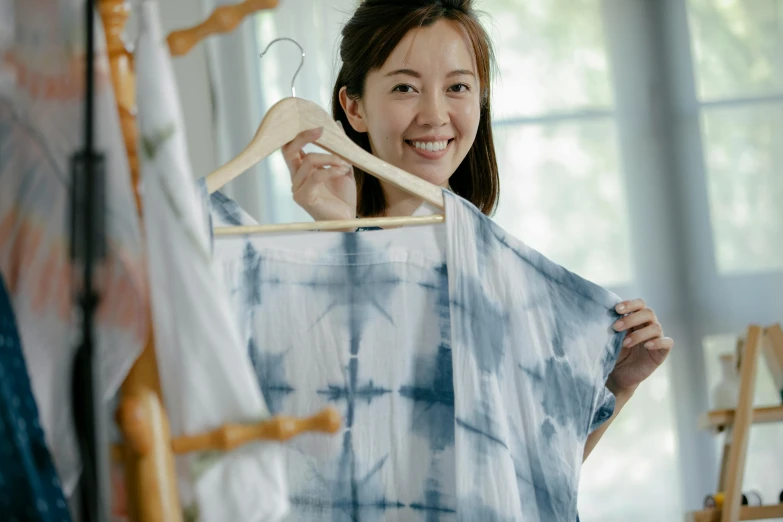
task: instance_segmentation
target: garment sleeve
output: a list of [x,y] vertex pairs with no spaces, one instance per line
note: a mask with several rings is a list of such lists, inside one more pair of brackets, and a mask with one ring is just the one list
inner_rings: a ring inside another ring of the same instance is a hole
[[615,294],[558,266],[547,275],[556,282],[550,286],[552,299],[555,304],[553,350],[555,355],[562,354],[569,362],[575,385],[571,395],[579,404],[579,430],[585,437],[610,418],[614,411],[615,398],[606,386],[607,379],[614,367],[620,352],[625,333],[614,331],[613,324],[620,316],[615,310],[615,305],[621,301]]
[[591,422],[588,430],[588,434],[592,433],[613,415],[616,401],[614,395],[603,384],[599,391],[593,411]]
[[613,415],[616,402],[615,396],[606,386],[606,382],[616,363],[625,334],[624,332],[614,332],[611,325],[620,316],[610,312],[608,322],[609,334],[601,356],[596,358],[596,362],[594,386],[596,391],[592,409],[591,419],[588,430],[588,435],[599,427]]

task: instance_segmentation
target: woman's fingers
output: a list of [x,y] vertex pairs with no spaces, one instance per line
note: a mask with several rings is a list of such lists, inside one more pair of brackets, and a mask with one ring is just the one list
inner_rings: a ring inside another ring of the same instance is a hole
[[356,216],[356,186],[351,165],[335,155],[324,153],[305,153],[302,148],[309,143],[314,143],[322,136],[323,127],[302,132],[282,148],[283,155],[291,176],[293,200],[316,220],[335,219],[349,219]]
[[644,347],[649,350],[669,350],[673,348],[674,344],[674,340],[669,337],[662,337],[648,341],[644,345]]
[[327,168],[319,168],[309,177],[305,183],[306,186],[318,187],[332,179],[344,176],[352,173],[352,169],[349,164],[342,166],[334,166]]
[[618,313],[622,314],[626,314],[641,310],[646,308],[646,304],[643,299],[639,298],[618,303],[615,308]]
[[302,151],[304,146],[317,140],[322,135],[323,129],[318,128],[301,132],[291,141],[282,147],[282,151],[284,159],[292,175],[298,171],[301,166],[303,159],[306,155]]
[[658,323],[654,323],[641,329],[626,335],[623,344],[624,347],[635,346],[663,336],[663,331],[661,325]]
[[309,153],[304,156],[299,167],[293,176],[292,181],[292,192],[296,193],[311,175],[320,170],[324,170],[324,167],[332,167],[336,168],[349,169],[350,165],[335,155],[323,153]]
[[323,199],[325,194],[324,190],[330,190],[324,185],[329,181],[336,178],[352,175],[352,170],[350,166],[341,166],[335,167],[333,166],[328,168],[316,168],[307,176],[294,193],[294,200],[305,208],[309,208],[314,206],[319,198]]
[[644,309],[628,314],[615,322],[613,326],[616,331],[623,331],[648,323],[657,323],[658,321],[657,317],[654,311],[648,308],[644,308]]

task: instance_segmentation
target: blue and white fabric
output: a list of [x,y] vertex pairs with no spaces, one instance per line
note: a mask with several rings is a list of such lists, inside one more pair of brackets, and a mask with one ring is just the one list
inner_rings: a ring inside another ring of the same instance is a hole
[[[446,190],[446,223],[441,225],[348,233],[330,232],[214,237],[214,255],[232,294],[234,308],[266,400],[274,413],[305,416],[329,404],[338,408],[344,417],[343,431],[334,437],[307,435],[286,445],[286,461],[292,507],[290,520],[377,521],[576,521],[577,490],[586,435],[611,416],[615,401],[604,385],[619,353],[623,335],[612,331],[618,297],[562,268],[508,234],[464,200]],[[210,202],[213,226],[249,224],[250,220],[232,200],[213,193]]]
[[3,280],[0,275],[0,512],[5,520],[21,520],[41,522],[69,522],[71,518],[61,485],[46,444],[22,349],[10,298]]

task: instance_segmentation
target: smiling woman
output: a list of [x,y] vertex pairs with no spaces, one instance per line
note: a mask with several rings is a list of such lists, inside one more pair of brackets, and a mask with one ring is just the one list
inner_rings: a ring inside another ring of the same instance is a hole
[[[486,215],[492,215],[499,197],[499,178],[491,125],[490,91],[493,56],[489,39],[469,0],[364,0],[343,28],[340,49],[341,67],[332,91],[332,113],[352,141],[379,158],[460,196]],[[291,178],[294,200],[316,220],[348,219],[357,216],[408,216],[427,212],[422,200],[387,185],[329,153],[305,152],[303,148],[319,139],[320,129],[303,132],[282,149]],[[625,316],[613,326],[616,332],[625,332],[617,363],[600,387],[609,407],[602,408],[582,447],[561,448],[560,458],[578,456],[571,469],[578,469],[610,424],[641,383],[665,360],[674,342],[665,336],[655,314],[640,299],[622,302],[613,311]],[[546,512],[538,520],[576,519],[575,490],[538,471],[520,487],[527,492],[530,485],[537,493],[535,502],[523,502]],[[440,360],[446,370],[436,380],[447,389],[453,409],[455,395],[470,384],[464,375],[475,368],[455,369],[453,382],[447,356],[427,354]],[[490,356],[493,344],[482,320],[459,322],[488,334],[471,345],[483,348],[482,355]],[[443,499],[457,496],[452,485],[426,486]],[[418,462],[426,459],[426,450],[404,450],[406,457]],[[348,243],[379,238],[374,232],[362,232],[366,237],[344,236]],[[417,484],[416,473],[394,474],[395,479]],[[519,283],[509,294],[521,300],[527,286]],[[451,412],[437,423],[460,424]],[[375,427],[388,420],[381,414],[369,422]],[[504,482],[498,469],[485,478]],[[382,349],[372,353],[379,358],[391,355]],[[528,476],[523,463],[516,478]],[[553,498],[538,498],[550,487]],[[494,492],[479,500],[492,504]],[[450,361],[449,343],[441,345]],[[480,244],[469,240],[466,244],[481,250]],[[563,494],[570,499],[563,504],[558,500]],[[451,478],[450,468],[438,467]],[[411,240],[417,233],[402,231]],[[503,308],[508,314],[517,304]],[[503,503],[516,495],[503,495]],[[404,306],[411,306],[415,299],[409,298]],[[391,479],[385,484],[401,487]],[[429,410],[416,418],[434,414]],[[525,408],[515,403],[515,411]],[[438,241],[427,241],[431,248]],[[479,429],[471,424],[466,430]]]
[[[493,212],[498,200],[498,172],[492,136],[490,104],[490,74],[493,57],[488,37],[467,0],[450,2],[421,2],[413,6],[391,2],[364,2],[343,29],[340,56],[342,63],[332,94],[332,113],[353,141],[380,158],[437,185],[446,186],[475,205],[487,215]],[[319,137],[316,132],[303,134],[283,150],[284,157],[292,175],[295,201],[316,219],[412,215],[422,203],[357,169],[355,173],[336,156],[325,154],[303,154],[301,148]]]
[[[396,17],[393,12],[399,7],[376,7],[371,16],[354,16],[344,29],[340,52],[343,63],[333,90],[332,105],[335,119],[342,122],[351,138],[372,153],[437,185],[446,186],[473,203],[488,215],[495,209],[498,196],[498,175],[491,130],[490,107],[490,74],[493,58],[488,37],[472,11],[450,10],[436,4],[424,5],[408,16]],[[357,171],[358,202],[357,212],[360,216],[412,214],[419,205],[397,189],[383,185],[374,178]],[[374,51],[367,53],[368,44]]]
[[[641,0],[478,0],[472,3],[491,38],[497,67],[492,69],[492,124],[502,191],[493,221],[557,263],[623,296],[643,296],[678,343],[667,364],[643,382],[587,460],[580,479],[579,508],[583,520],[656,522],[681,518],[685,509],[696,509],[715,488],[719,450],[697,427],[696,417],[709,407],[710,371],[721,350],[732,350],[737,332],[745,332],[748,322],[780,322],[783,305],[783,255],[771,255],[780,245],[782,219],[773,218],[783,207],[766,204],[780,197],[780,130],[783,119],[783,74],[781,20],[783,0],[668,0],[660,3]],[[281,3],[279,9],[260,16],[256,26],[257,52],[277,36],[292,36],[308,50],[305,66],[297,81],[297,94],[329,108],[335,79],[342,64],[339,55],[340,33],[361,3],[357,0],[305,0]],[[309,220],[304,210],[291,199],[290,175],[280,154],[273,156],[258,179],[263,188],[254,199],[263,205],[260,220],[281,223]],[[746,482],[768,500],[777,498],[783,478],[765,480],[783,467],[779,433],[761,427],[749,449]],[[290,82],[299,59],[292,45],[271,58],[241,64],[247,70],[258,64],[260,85],[253,95],[266,109],[290,93]],[[701,353],[704,335],[716,352]],[[375,54],[367,32],[362,51]],[[396,4],[423,5],[424,0],[399,0]],[[345,119],[346,132],[359,139],[365,135],[354,132]],[[734,116],[733,125],[712,124]],[[247,106],[246,97],[235,96],[238,105]],[[716,335],[726,336],[723,344],[712,343]],[[754,132],[742,131],[751,120]]]
[[[447,186],[453,174],[455,185],[472,174],[468,162],[460,173],[459,168],[477,137],[481,110],[481,81],[476,71],[476,63],[466,31],[458,22],[441,19],[431,25],[412,29],[401,40],[381,66],[367,74],[362,90],[354,90],[354,85],[349,84],[339,87],[339,108],[335,107],[335,116],[341,119],[345,115],[352,129],[365,135],[372,153],[436,185]],[[384,211],[389,215],[404,215],[416,210],[409,197],[397,189],[382,182],[384,201],[379,196],[376,184],[361,173],[362,184],[359,212],[374,215]],[[485,163],[475,174],[491,175],[492,167]]]

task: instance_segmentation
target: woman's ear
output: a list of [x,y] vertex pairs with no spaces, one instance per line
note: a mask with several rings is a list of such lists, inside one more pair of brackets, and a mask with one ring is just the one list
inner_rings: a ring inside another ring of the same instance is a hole
[[347,86],[342,86],[339,92],[339,97],[340,103],[347,117],[350,124],[355,131],[363,133],[368,132],[367,126],[364,120],[363,113],[359,100],[356,100],[349,97],[347,93]]

